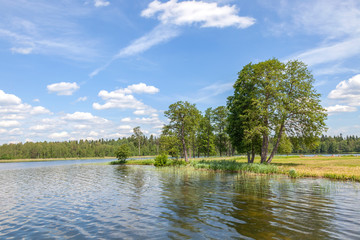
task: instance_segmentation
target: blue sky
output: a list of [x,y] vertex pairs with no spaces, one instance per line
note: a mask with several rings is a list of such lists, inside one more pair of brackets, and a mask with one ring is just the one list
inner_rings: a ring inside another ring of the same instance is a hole
[[314,75],[316,89],[321,94],[322,105],[328,109],[328,134],[360,135],[359,113],[360,99],[360,2],[356,0],[270,0],[238,1],[226,0],[212,1],[140,0],[136,1],[116,0],[74,0],[56,1],[38,0],[28,1],[22,0],[12,1],[0,0],[0,143],[35,141],[57,141],[82,139],[117,138],[131,135],[133,127],[140,126],[145,134],[159,134],[162,126],[167,121],[163,114],[170,104],[180,100],[194,102],[200,110],[226,104],[226,98],[233,93],[232,86],[243,66],[251,62],[258,62],[275,57],[283,61],[298,59],[305,62]]

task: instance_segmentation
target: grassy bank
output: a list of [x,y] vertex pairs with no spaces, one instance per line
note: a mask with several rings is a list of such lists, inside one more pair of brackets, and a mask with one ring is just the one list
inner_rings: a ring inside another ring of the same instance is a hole
[[[205,168],[214,170],[237,171],[242,171],[260,173],[276,173],[288,175],[291,177],[317,177],[341,180],[349,180],[360,181],[360,156],[315,156],[311,157],[295,156],[276,156],[270,165],[252,164],[246,164],[246,157],[230,158],[222,158],[225,160],[215,160],[211,159],[203,161],[197,161],[193,159],[192,162],[199,168]],[[260,162],[260,158],[256,158],[256,162]]]
[[[244,172],[249,172],[267,174],[284,174],[294,178],[301,177],[316,177],[340,180],[351,180],[360,182],[360,156],[335,156],[331,157],[327,156],[315,156],[311,157],[295,156],[276,156],[273,160],[271,164],[260,164],[256,163],[252,164],[247,164],[247,159],[244,157],[222,157],[199,159],[190,159],[190,166],[196,169],[205,169],[219,171]],[[148,159],[144,160],[131,160],[127,161],[127,164],[132,165],[152,165],[155,161],[152,159]],[[254,162],[259,162],[260,158],[256,158]]]

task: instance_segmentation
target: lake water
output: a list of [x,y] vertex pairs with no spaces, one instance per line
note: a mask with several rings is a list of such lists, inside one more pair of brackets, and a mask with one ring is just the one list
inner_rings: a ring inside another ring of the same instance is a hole
[[148,166],[78,165],[40,166],[0,170],[0,239],[179,239],[360,239],[360,184],[348,182],[336,182],[323,179],[290,179],[284,176],[260,176],[211,172],[172,168],[160,169]]

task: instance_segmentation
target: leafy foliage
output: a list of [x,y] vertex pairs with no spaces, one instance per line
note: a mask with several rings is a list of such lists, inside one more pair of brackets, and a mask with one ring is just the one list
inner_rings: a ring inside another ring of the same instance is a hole
[[127,159],[128,157],[129,159],[130,154],[131,154],[129,146],[126,144],[124,144],[120,146],[116,154],[117,159],[118,157],[119,163],[125,163]]
[[155,157],[154,162],[154,166],[158,167],[162,166],[166,166],[167,165],[168,157],[167,155],[163,153],[164,154],[161,154]]

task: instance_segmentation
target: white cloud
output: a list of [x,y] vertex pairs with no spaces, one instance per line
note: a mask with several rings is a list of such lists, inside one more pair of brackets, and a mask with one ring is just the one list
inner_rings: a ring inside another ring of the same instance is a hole
[[20,122],[13,120],[9,120],[7,121],[0,121],[0,127],[15,127],[20,126]]
[[17,53],[26,55],[31,53],[33,50],[33,48],[16,48],[14,47],[10,49],[13,53]]
[[21,103],[21,99],[18,97],[12,94],[8,94],[1,90],[0,91],[0,106],[17,105]]
[[164,24],[187,25],[195,23],[200,23],[202,27],[225,27],[234,26],[240,28],[247,28],[255,23],[255,19],[250,17],[241,17],[237,15],[238,11],[235,6],[220,6],[216,3],[211,3],[200,1],[187,1],[177,2],[177,0],[171,0],[165,3],[155,0],[149,4],[148,8],[142,11],[141,16],[146,17],[152,17],[157,15],[158,20]]
[[87,97],[85,96],[83,97],[79,97],[77,100],[77,102],[82,102],[87,100]]
[[69,138],[70,136],[68,132],[64,131],[61,132],[53,133],[49,135],[49,138],[54,139],[60,139]]
[[122,49],[108,62],[104,65],[90,73],[89,76],[93,77],[105,69],[115,60],[119,58],[131,56],[141,53],[160,43],[164,43],[180,35],[181,34],[180,27],[186,25],[200,24],[200,27],[216,27],[221,28],[233,26],[239,28],[247,28],[255,23],[255,19],[250,17],[242,17],[238,16],[238,9],[234,6],[225,5],[220,7],[216,2],[212,3],[201,1],[187,1],[177,2],[177,0],[171,0],[165,3],[155,0],[149,4],[147,8],[141,12],[141,16],[148,18],[156,16],[161,23],[151,31],[143,36],[135,40],[126,47]]
[[71,95],[77,90],[80,88],[76,82],[71,83],[69,82],[61,82],[59,83],[55,83],[47,86],[48,91],[51,93],[55,93],[58,95]]
[[331,106],[326,108],[328,114],[340,113],[351,112],[356,112],[358,108],[344,105],[334,105],[336,106]]
[[9,131],[8,132],[9,135],[22,135],[23,133],[23,131],[19,128],[15,128],[13,129],[12,129]]
[[159,89],[153,86],[148,86],[144,83],[140,83],[138,84],[134,84],[127,87],[128,90],[130,90],[130,93],[135,93],[142,94],[140,93],[154,94],[159,92]]
[[41,124],[43,125],[39,125],[31,126],[29,129],[29,130],[40,131],[48,130],[52,128],[52,127],[51,125],[47,125]]
[[114,108],[125,109],[136,109],[135,114],[149,115],[158,112],[151,107],[146,105],[142,102],[136,99],[131,93],[135,93],[142,94],[140,93],[154,94],[160,91],[159,89],[153,86],[148,86],[144,83],[135,84],[131,85],[126,88],[119,89],[111,92],[105,90],[101,90],[98,95],[98,96],[102,98],[105,102],[105,104],[93,103],[93,108],[97,110],[101,110]]
[[109,120],[96,116],[92,115],[91,113],[85,112],[76,112],[72,114],[67,114],[63,117],[61,118],[64,120],[79,121],[83,121],[95,123],[107,123],[108,121]]
[[163,43],[171,39],[180,35],[180,33],[179,29],[171,25],[166,25],[160,24],[147,34],[139,38],[134,41],[128,46],[119,51],[119,53],[114,57],[115,59],[119,58],[124,57],[135,55],[143,52],[158,44]]
[[88,61],[99,55],[96,53],[96,41],[89,39],[89,36],[85,36],[83,29],[78,23],[78,19],[91,14],[91,8],[86,6],[80,1],[56,1],[36,0],[31,2],[25,1],[1,1],[0,6],[0,39],[8,41],[11,53],[22,54],[35,54],[56,55],[75,60]]
[[30,114],[34,115],[45,114],[51,114],[51,112],[47,109],[41,106],[36,106],[32,108],[30,112]]
[[94,6],[97,7],[104,7],[109,5],[110,3],[110,2],[102,0],[94,0]]
[[311,49],[304,52],[289,58],[295,59],[293,58],[298,59],[302,61],[311,66],[324,63],[333,62],[350,58],[359,55],[360,51],[360,38],[356,37],[357,38],[353,38],[346,40],[331,44],[327,44],[326,46],[321,46],[317,48]]
[[341,81],[336,87],[336,88],[329,93],[328,98],[331,99],[338,100],[341,102],[351,106],[360,106],[360,74],[358,74],[348,80]]
[[118,126],[117,129],[122,130],[132,130],[132,127],[129,125],[120,125],[122,126]]

